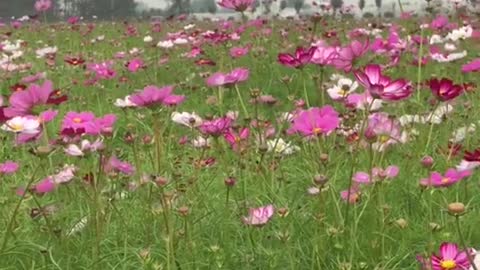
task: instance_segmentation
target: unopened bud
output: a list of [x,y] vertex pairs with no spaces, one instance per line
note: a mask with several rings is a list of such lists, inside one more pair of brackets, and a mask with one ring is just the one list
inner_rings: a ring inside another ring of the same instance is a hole
[[448,206],[448,212],[452,215],[457,216],[462,215],[465,211],[465,206],[463,203],[459,202],[453,202],[455,203],[450,203]]
[[431,168],[433,165],[434,161],[432,157],[430,156],[424,156],[421,160],[421,164],[426,168]]

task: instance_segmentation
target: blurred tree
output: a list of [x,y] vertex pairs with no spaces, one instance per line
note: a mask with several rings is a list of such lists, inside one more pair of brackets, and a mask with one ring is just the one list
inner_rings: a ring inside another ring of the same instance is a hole
[[365,0],[359,0],[359,4],[358,5],[360,10],[363,11],[363,10],[365,6]]
[[14,4],[10,1],[0,0],[0,17],[5,18],[10,18],[13,16],[17,18],[26,15],[31,15],[35,13],[33,8],[34,2],[31,0],[14,0]]
[[337,12],[337,11],[342,8],[343,4],[343,0],[330,0],[330,5],[332,6],[334,13],[335,16]]
[[207,11],[210,13],[215,14],[217,11],[217,5],[215,1],[216,0],[207,0],[206,7],[207,5]]
[[285,9],[287,6],[287,1],[286,0],[282,0],[280,3],[280,11]]
[[293,5],[294,8],[297,14],[297,16],[300,12],[300,11],[304,5],[304,0],[294,0]]
[[381,10],[382,4],[382,0],[375,0],[375,4],[378,10],[378,15],[381,16]]

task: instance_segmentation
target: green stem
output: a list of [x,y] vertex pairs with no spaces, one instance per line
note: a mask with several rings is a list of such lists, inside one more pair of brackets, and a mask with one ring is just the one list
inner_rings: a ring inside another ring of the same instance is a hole
[[460,216],[456,215],[455,218],[458,235],[461,243],[467,255],[467,257],[471,266],[474,270],[478,270],[477,266],[475,264],[470,252],[470,248],[466,245],[461,229],[460,224]]

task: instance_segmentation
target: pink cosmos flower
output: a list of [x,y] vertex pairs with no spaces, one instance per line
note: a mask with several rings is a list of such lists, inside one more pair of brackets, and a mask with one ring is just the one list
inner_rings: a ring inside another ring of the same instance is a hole
[[15,162],[11,161],[7,161],[3,163],[0,163],[0,175],[7,174],[11,174],[15,173],[18,169],[19,168],[19,164]]
[[133,73],[137,72],[140,69],[144,67],[144,63],[142,59],[138,58],[133,58],[135,59],[130,60],[127,65],[128,70]]
[[480,58],[477,58],[462,66],[461,70],[463,71],[461,72],[467,73],[480,70]]
[[56,174],[49,177],[53,182],[55,184],[64,184],[69,182],[75,177],[75,173],[77,169],[75,166],[71,165],[65,165],[62,169],[61,171],[60,171]]
[[464,89],[463,85],[460,85],[454,84],[452,80],[446,78],[442,78],[441,80],[436,79],[432,79],[428,81],[430,89],[437,99],[441,101],[446,101],[454,99],[462,93]]
[[117,73],[116,72],[113,68],[113,61],[106,61],[104,62],[87,64],[87,69],[95,73],[96,75],[96,79],[111,79],[115,78]]
[[353,40],[348,46],[342,47],[337,48],[337,56],[332,60],[332,64],[334,65],[336,69],[345,71],[346,72],[350,72],[356,59],[357,59],[364,55],[368,50],[369,46],[369,42],[361,42],[357,40]]
[[212,136],[217,137],[223,134],[230,128],[232,123],[232,119],[228,117],[220,117],[222,118],[218,118],[211,120],[205,121],[198,127],[201,133]]
[[235,131],[231,128],[225,132],[224,135],[225,140],[229,143],[232,148],[232,149],[237,150],[241,143],[243,141],[247,140],[249,136],[250,132],[249,128],[243,128],[238,132]]
[[245,225],[260,226],[265,225],[272,217],[274,213],[274,209],[273,205],[268,205],[263,207],[255,208],[250,208],[249,211],[249,215],[245,217],[243,217],[243,221]]
[[237,68],[228,73],[222,73],[218,72],[213,74],[209,77],[206,80],[206,84],[210,87],[226,86],[228,87],[233,85],[247,80],[249,76],[249,70],[245,68]]
[[32,84],[26,89],[22,91],[18,91],[12,94],[9,99],[10,106],[4,109],[5,116],[10,117],[30,115],[36,114],[33,111],[35,106],[39,105],[54,104],[52,97],[56,94],[53,89],[53,85],[51,81],[46,81],[41,85]]
[[80,135],[87,132],[98,131],[97,126],[94,121],[95,121],[95,115],[91,112],[75,112],[71,111],[66,114],[63,120],[61,127],[61,134],[66,135]]
[[80,144],[81,145],[71,144],[67,145],[67,146],[64,150],[64,151],[67,155],[74,156],[84,156],[85,154],[95,152],[99,150],[102,150],[104,147],[103,141],[100,139],[95,140],[97,141],[91,142],[88,140],[82,140]]
[[311,47],[307,49],[302,47],[298,47],[296,50],[294,55],[287,53],[279,53],[278,56],[278,62],[283,65],[288,67],[297,68],[302,68],[311,61],[312,57],[314,54],[317,48],[315,47]]
[[248,9],[248,8],[253,6],[254,2],[254,0],[222,0],[217,4],[227,9],[235,10],[235,11],[239,12],[243,12]]
[[439,250],[439,254],[434,254],[430,257],[432,270],[461,270],[470,268],[470,263],[468,257],[467,251],[460,251],[456,243],[449,243],[445,242],[441,244]]
[[319,65],[323,66],[331,64],[333,60],[337,57],[337,51],[335,47],[331,47],[326,44],[325,42],[321,41],[320,41],[313,45],[316,48],[309,62]]
[[444,187],[448,187],[458,182],[464,178],[469,176],[473,173],[469,170],[459,171],[455,169],[451,168],[446,171],[445,175],[441,175],[440,173],[436,172],[432,172],[429,178],[425,178],[420,180],[420,185],[426,187],[430,186],[439,188]]
[[239,58],[245,55],[249,52],[249,50],[248,46],[246,47],[234,47],[230,49],[230,56],[233,58]]
[[448,17],[447,17],[443,15],[439,15],[434,19],[433,19],[430,25],[430,29],[431,28],[435,30],[440,30],[447,26],[449,22]]
[[386,113],[380,112],[369,115],[367,127],[365,131],[365,136],[367,139],[374,140],[372,146],[374,150],[381,152],[391,145],[398,143],[405,143],[407,139],[407,135],[405,131],[403,133],[400,122],[396,119],[392,118]]
[[177,96],[172,94],[174,87],[172,86],[166,86],[161,88],[151,85],[152,86],[147,86],[141,91],[137,93],[130,95],[129,101],[137,106],[146,107],[161,105],[167,105],[178,104],[184,101],[184,96]]
[[403,79],[399,79],[394,81],[390,78],[382,74],[381,66],[372,64],[371,65],[367,65],[363,71],[358,70],[353,72],[358,82],[364,86],[374,98],[390,101],[396,101],[405,99],[409,97],[412,92],[411,86],[407,81]]
[[371,173],[372,177],[372,179],[371,179],[369,174],[365,172],[358,172],[354,174],[353,179],[356,183],[365,184],[370,184],[378,181],[382,181],[385,179],[392,179],[394,178],[398,175],[399,171],[399,167],[394,165],[392,165],[385,168],[385,169],[377,167],[373,168]]
[[50,177],[45,178],[35,185],[34,189],[36,193],[41,194],[43,194],[51,192],[56,188],[56,186],[52,178],[52,177],[48,176]]
[[80,21],[80,17],[76,16],[71,16],[73,17],[69,17],[67,20],[67,24],[68,23],[72,25],[75,25],[76,24]]
[[295,133],[299,133],[304,136],[316,136],[322,134],[328,134],[330,133],[339,126],[340,120],[338,114],[333,107],[327,105],[321,108],[315,107],[308,110],[304,110],[299,113],[293,120],[292,125],[288,131],[291,134]]
[[52,4],[51,0],[36,0],[34,7],[37,12],[43,12],[47,11],[51,8]]
[[467,151],[466,150],[463,159],[459,165],[455,168],[459,171],[472,170],[480,166],[480,148],[479,148],[471,152]]
[[361,197],[360,187],[359,189],[358,185],[353,185],[350,190],[345,190],[340,192],[340,196],[342,200],[351,204],[354,204],[360,201],[360,195]]
[[373,98],[368,91],[364,91],[366,92],[360,94],[356,93],[349,94],[346,98],[345,101],[345,105],[350,108],[355,108],[355,109],[375,111],[379,110],[382,106],[382,100]]
[[22,83],[29,84],[34,83],[38,81],[46,78],[46,73],[44,72],[40,72],[33,75],[30,75],[22,78],[21,81]]
[[111,156],[108,160],[104,166],[104,170],[106,173],[115,172],[120,172],[126,175],[132,175],[135,173],[135,169],[130,163],[121,161],[117,157],[113,156]]

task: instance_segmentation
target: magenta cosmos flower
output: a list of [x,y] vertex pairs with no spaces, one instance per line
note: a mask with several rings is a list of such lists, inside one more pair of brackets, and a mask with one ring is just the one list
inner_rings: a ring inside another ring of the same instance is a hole
[[431,256],[431,264],[432,270],[460,270],[469,269],[470,263],[468,257],[467,251],[461,251],[455,243],[442,243],[440,247],[438,256],[435,254]]
[[245,47],[234,47],[230,49],[230,56],[233,58],[239,58],[245,55],[249,52],[249,47],[247,46]]
[[399,167],[397,166],[392,165],[385,168],[385,169],[377,167],[373,168],[371,174],[372,177],[370,177],[370,174],[366,172],[359,172],[355,173],[353,177],[353,181],[354,181],[361,184],[369,184],[387,179],[392,179],[394,178],[398,175],[399,171]]
[[260,226],[264,225],[270,220],[274,213],[274,209],[273,205],[262,206],[264,207],[254,208],[250,208],[249,211],[249,215],[245,217],[243,217],[243,222],[248,225],[256,226]]
[[466,64],[462,66],[461,70],[463,71],[461,72],[467,73],[480,70],[480,58],[477,58]]
[[111,79],[115,78],[117,73],[116,72],[113,68],[114,61],[106,61],[104,62],[87,64],[87,69],[95,73],[96,75],[96,79]]
[[63,120],[61,128],[61,134],[64,135],[70,136],[86,134],[95,136],[101,134],[108,135],[112,133],[114,123],[116,122],[116,116],[112,114],[108,114],[102,117],[98,118],[91,112],[75,112],[71,111],[66,114]]
[[142,59],[138,58],[135,58],[131,60],[127,63],[127,68],[130,72],[134,73],[141,69],[142,68],[144,68],[144,61]]
[[457,171],[459,170],[451,168],[446,171],[445,175],[443,175],[438,172],[432,172],[429,178],[425,178],[420,180],[420,185],[423,186],[430,186],[439,188],[444,187],[448,187],[460,181],[464,178],[469,176],[473,173],[469,170]]
[[355,40],[348,45],[343,47],[337,48],[337,53],[336,58],[332,59],[332,63],[336,69],[345,71],[346,72],[350,72],[356,59],[357,59],[366,53],[369,47],[369,42],[362,42]]
[[243,12],[248,9],[248,8],[253,6],[254,2],[254,0],[222,0],[217,4],[227,9],[235,10],[235,11],[239,12]]
[[184,96],[176,95],[172,94],[174,87],[172,86],[167,86],[160,88],[150,85],[152,86],[147,86],[141,91],[137,93],[130,95],[129,99],[131,103],[135,104],[135,106],[145,107],[149,107],[159,105],[175,105],[179,104],[183,102],[185,98]]
[[237,150],[242,141],[244,141],[248,139],[250,133],[250,129],[248,128],[243,128],[238,131],[238,132],[231,128],[225,132],[224,135],[225,140],[229,143],[232,148],[232,149]]
[[217,137],[223,134],[230,128],[232,123],[232,119],[228,117],[220,117],[222,118],[218,118],[211,120],[207,121],[203,121],[203,123],[198,127],[201,133],[212,136]]
[[310,62],[318,65],[323,66],[331,64],[333,60],[337,57],[337,52],[335,47],[328,46],[325,42],[321,41],[320,41],[313,45],[316,48],[310,60]]
[[58,104],[67,100],[66,96],[57,97],[57,92],[53,90],[53,85],[51,81],[46,81],[41,85],[32,84],[26,89],[22,91],[18,91],[12,94],[9,99],[10,106],[4,109],[4,113],[6,117],[10,117],[31,115],[35,114],[33,111],[37,105]]
[[338,127],[340,122],[340,119],[337,113],[332,106],[327,105],[321,108],[315,107],[308,110],[304,110],[299,113],[293,120],[292,125],[288,131],[289,134],[298,133],[304,136],[316,136],[322,134],[328,134]]
[[283,65],[288,67],[297,68],[302,68],[311,61],[312,57],[317,49],[316,47],[311,47],[307,49],[302,47],[298,47],[295,52],[295,54],[283,53],[278,54],[278,62]]
[[436,98],[441,101],[446,101],[454,99],[462,93],[464,89],[463,85],[460,85],[454,84],[452,80],[446,78],[442,78],[441,80],[436,79],[432,79],[428,81],[430,89]]
[[394,101],[401,100],[408,98],[412,92],[411,86],[407,81],[403,79],[393,80],[386,76],[382,75],[382,71],[380,65],[370,64],[372,65],[367,65],[363,71],[358,70],[353,72],[358,82],[364,86],[370,93],[374,98],[390,101]]
[[3,163],[0,163],[0,175],[5,174],[11,174],[15,173],[18,169],[19,167],[18,163],[11,161],[7,161]]
[[228,73],[224,73],[218,72],[213,74],[209,77],[206,80],[206,84],[210,87],[227,86],[233,86],[233,85],[247,80],[249,76],[249,70],[246,68],[237,68]]
[[51,8],[52,4],[51,0],[37,0],[34,5],[35,10],[38,12],[43,12],[47,11]]

